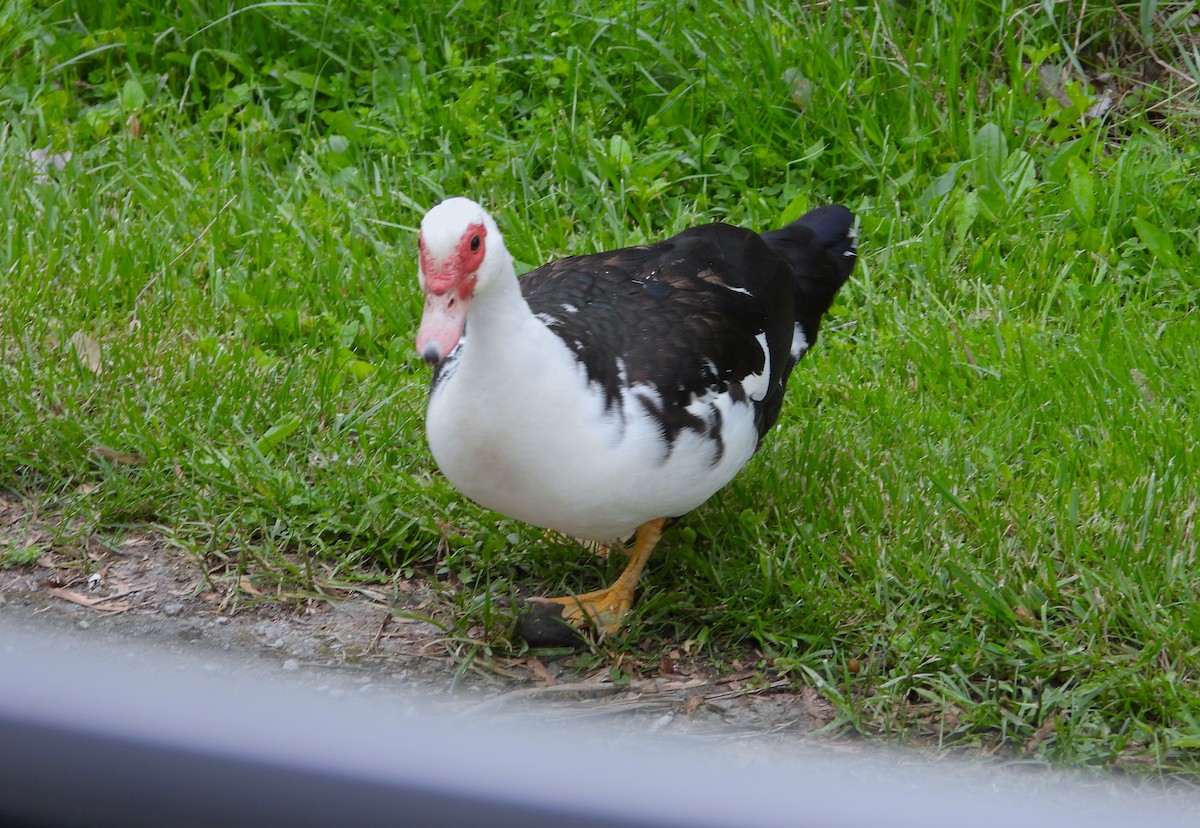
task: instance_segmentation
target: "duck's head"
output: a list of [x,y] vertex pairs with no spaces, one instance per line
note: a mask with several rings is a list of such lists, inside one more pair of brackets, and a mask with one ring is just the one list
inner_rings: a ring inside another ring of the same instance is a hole
[[425,296],[424,310],[416,341],[417,351],[427,363],[439,364],[457,345],[465,327],[468,311],[476,295],[487,290],[489,285],[513,266],[496,223],[480,205],[466,198],[456,197],[444,201],[430,210],[421,221],[419,240],[419,281]]

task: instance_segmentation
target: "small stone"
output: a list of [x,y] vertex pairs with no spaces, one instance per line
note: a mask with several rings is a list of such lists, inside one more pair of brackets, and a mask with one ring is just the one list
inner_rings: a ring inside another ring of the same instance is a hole
[[517,633],[532,647],[553,647],[568,646],[580,649],[586,646],[585,641],[578,631],[569,625],[562,617],[563,605],[554,603],[540,603],[532,605],[517,616]]
[[289,658],[282,664],[282,669],[286,671],[298,671],[300,668],[300,664],[298,660],[293,658]]
[[182,604],[176,603],[165,604],[163,608],[164,614],[169,617],[174,617],[180,615],[183,610]]
[[90,628],[91,624],[88,620],[81,620],[77,622],[77,627],[81,629],[86,629]]

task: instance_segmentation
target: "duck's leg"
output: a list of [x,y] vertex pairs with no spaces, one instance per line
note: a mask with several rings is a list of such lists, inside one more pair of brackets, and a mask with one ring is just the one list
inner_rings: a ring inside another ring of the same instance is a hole
[[590,624],[607,633],[615,632],[621,625],[622,618],[632,605],[636,587],[650,554],[660,539],[667,522],[667,518],[658,518],[642,524],[636,531],[635,543],[626,566],[618,578],[608,588],[576,596],[566,596],[550,598],[531,598],[530,602],[545,604],[553,603],[563,605],[562,617],[575,626],[580,627]]

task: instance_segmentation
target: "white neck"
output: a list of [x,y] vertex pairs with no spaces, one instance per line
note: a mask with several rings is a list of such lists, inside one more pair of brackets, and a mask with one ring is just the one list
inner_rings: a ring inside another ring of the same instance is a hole
[[[510,257],[506,252],[502,263],[487,281],[485,289],[476,292],[468,315],[463,348],[457,372],[474,375],[467,381],[489,387],[504,384],[521,387],[536,377],[545,377],[547,371],[574,373],[578,368],[568,348],[533,312],[523,294]],[[500,396],[513,393],[498,388],[496,393]]]
[[[486,288],[475,293],[467,320],[468,341],[464,353],[464,358],[473,351],[478,354],[482,351],[494,348],[502,348],[505,342],[520,334],[520,329],[528,322],[537,322],[521,292],[510,257],[506,254],[504,263],[488,282]],[[472,347],[477,343],[483,347]]]

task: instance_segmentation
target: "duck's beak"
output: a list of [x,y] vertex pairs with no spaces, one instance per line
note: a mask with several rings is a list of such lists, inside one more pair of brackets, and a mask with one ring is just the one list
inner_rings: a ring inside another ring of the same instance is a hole
[[423,314],[416,340],[416,349],[424,361],[432,365],[440,364],[459,342],[465,327],[471,296],[464,298],[454,288],[439,294],[427,291]]

